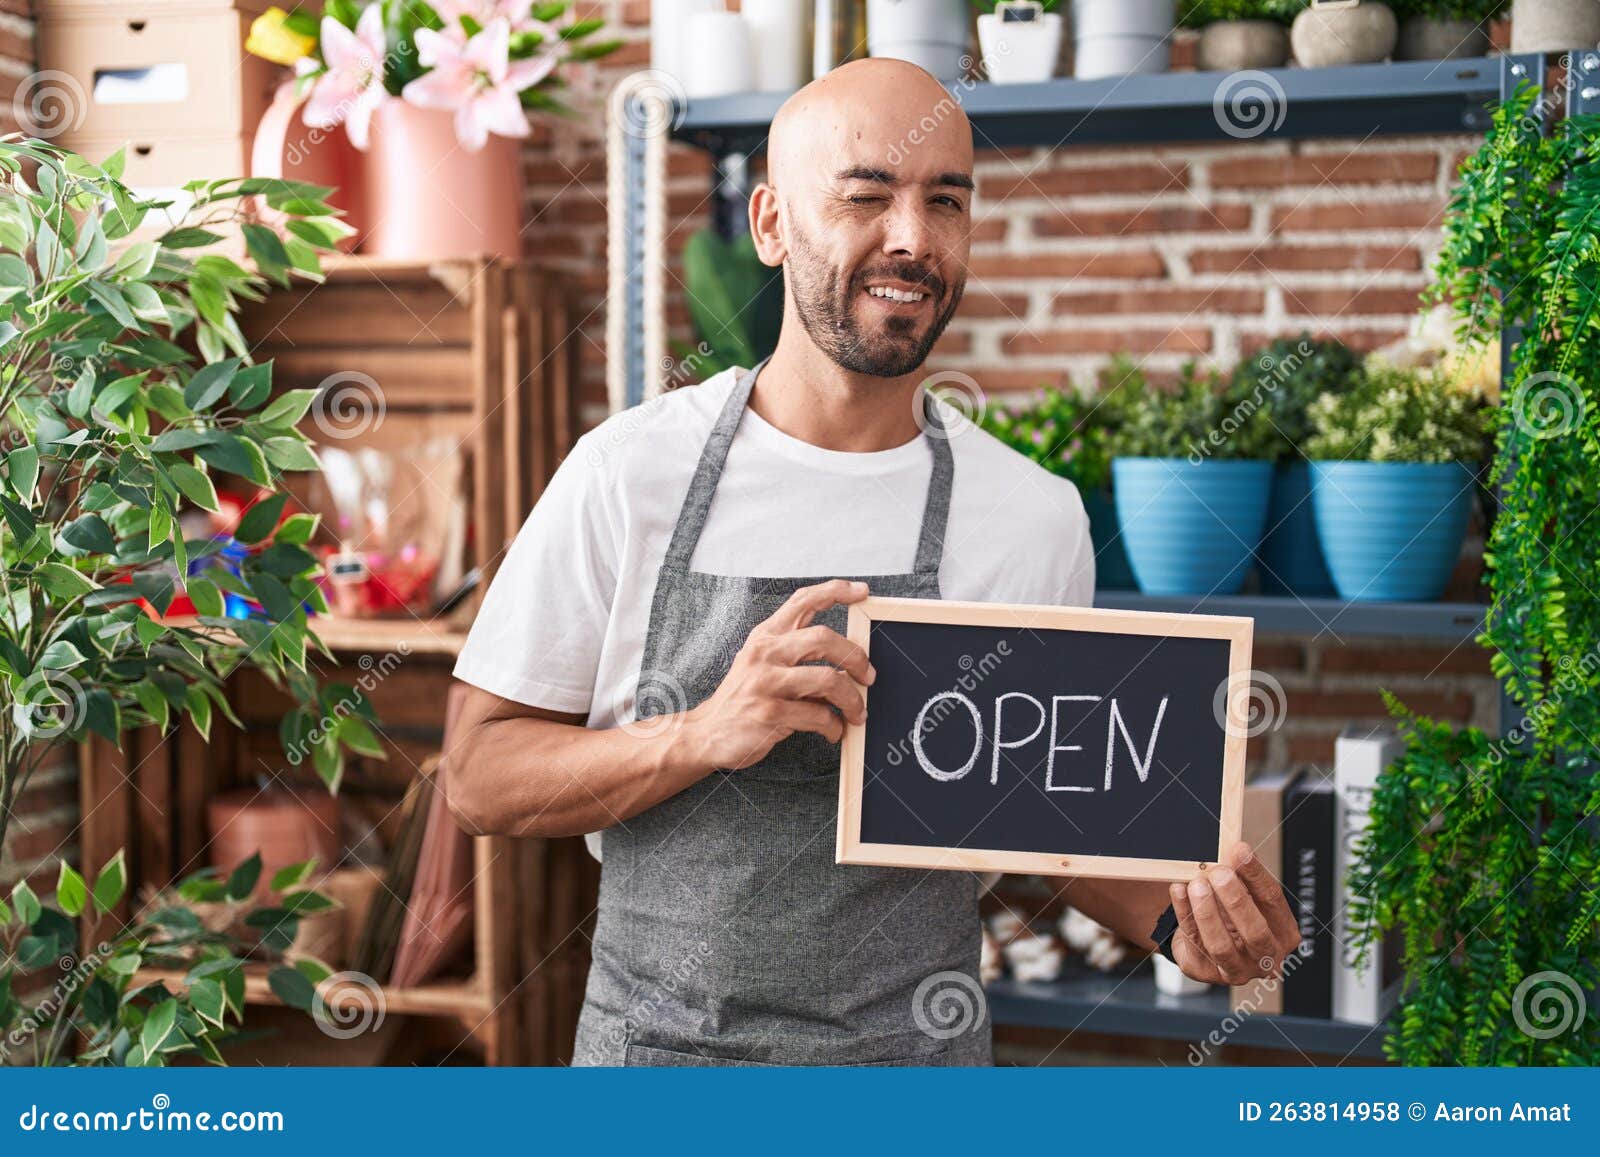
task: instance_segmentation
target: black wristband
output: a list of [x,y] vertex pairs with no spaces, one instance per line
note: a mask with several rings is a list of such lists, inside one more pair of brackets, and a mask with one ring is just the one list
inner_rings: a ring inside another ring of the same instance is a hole
[[1158,952],[1175,963],[1171,942],[1179,928],[1179,923],[1173,906],[1169,905],[1157,920],[1151,935]]

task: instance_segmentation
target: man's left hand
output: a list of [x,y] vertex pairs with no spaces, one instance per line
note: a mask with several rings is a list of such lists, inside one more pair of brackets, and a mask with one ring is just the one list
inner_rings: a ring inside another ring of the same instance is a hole
[[1250,845],[1241,841],[1228,850],[1221,863],[1211,866],[1186,885],[1174,882],[1170,889],[1171,901],[1180,926],[1170,942],[1174,960],[1186,975],[1203,983],[1238,985],[1259,978],[1277,975],[1284,959],[1299,946],[1301,938],[1298,926],[1279,884],[1255,856]]

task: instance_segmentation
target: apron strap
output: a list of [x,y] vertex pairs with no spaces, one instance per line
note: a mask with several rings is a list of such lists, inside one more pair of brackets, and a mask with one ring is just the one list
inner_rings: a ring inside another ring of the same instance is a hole
[[[687,571],[704,527],[734,437],[758,375],[768,358],[755,367],[740,373],[703,447],[663,563]],[[934,462],[919,535],[914,567],[915,573],[937,575],[942,557],[953,483],[953,463],[948,434],[932,398],[924,394],[925,436]]]

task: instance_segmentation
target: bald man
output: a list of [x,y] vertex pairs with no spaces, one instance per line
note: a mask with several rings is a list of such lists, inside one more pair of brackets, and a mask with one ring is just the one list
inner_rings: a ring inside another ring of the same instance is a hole
[[[972,135],[963,112],[932,76],[908,64],[878,58],[842,66],[789,99],[771,126],[767,178],[750,199],[749,223],[760,259],[785,279],[784,320],[776,350],[762,366],[734,369],[605,421],[565,460],[502,563],[454,673],[470,687],[450,768],[450,801],[471,830],[541,836],[599,833],[604,862],[592,963],[574,1056],[586,1065],[989,1064],[989,1025],[977,1001],[980,883],[969,873],[844,866],[833,863],[838,747],[845,723],[864,719],[862,688],[876,678],[866,654],[842,636],[846,607],[869,594],[1087,606],[1093,594],[1093,556],[1077,490],[952,415],[923,393],[921,366],[962,299],[972,226]],[[1198,978],[1239,983],[1274,968],[1299,937],[1277,887],[1244,846],[1190,887],[1074,880],[1072,902],[1135,941],[1161,947]],[[949,1019],[964,994],[975,1014]]]

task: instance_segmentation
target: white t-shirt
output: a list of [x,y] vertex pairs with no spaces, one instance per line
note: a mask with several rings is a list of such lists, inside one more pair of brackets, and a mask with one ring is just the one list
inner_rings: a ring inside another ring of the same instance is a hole
[[[658,572],[705,441],[740,371],[731,370],[613,416],[581,438],[557,471],[501,563],[454,669],[455,677],[509,700],[554,711],[586,714],[589,727],[612,727],[630,716]],[[747,408],[737,429],[691,566],[698,572],[769,577],[848,577],[911,571],[933,462],[924,436],[888,451],[856,453],[825,450],[785,434]],[[1051,605],[1088,605],[1092,602],[1095,562],[1078,490],[970,424],[947,416],[955,475],[939,581],[945,599]]]

